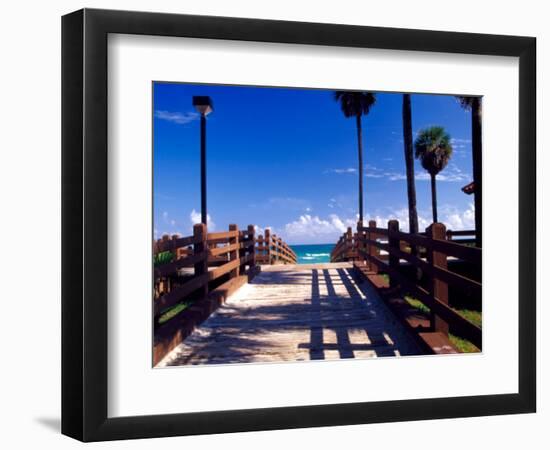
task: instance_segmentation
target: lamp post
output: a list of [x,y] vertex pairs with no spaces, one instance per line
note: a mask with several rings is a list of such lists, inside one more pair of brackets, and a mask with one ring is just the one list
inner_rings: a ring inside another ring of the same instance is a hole
[[209,96],[193,96],[193,105],[201,117],[201,162],[201,222],[207,226],[207,201],[206,178],[206,116],[212,112],[213,112],[213,105]]

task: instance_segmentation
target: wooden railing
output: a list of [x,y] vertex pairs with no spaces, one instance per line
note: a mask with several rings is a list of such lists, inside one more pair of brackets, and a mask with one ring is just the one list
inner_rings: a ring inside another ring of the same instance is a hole
[[353,234],[351,227],[348,227],[347,231],[340,237],[337,243],[331,252],[331,262],[353,261],[358,258],[356,237],[357,239],[357,233]]
[[261,236],[256,238],[254,226],[250,225],[244,230],[239,230],[236,225],[230,225],[228,231],[208,233],[205,224],[196,224],[193,229],[193,235],[185,237],[166,235],[153,243],[154,266],[153,271],[153,313],[155,333],[153,357],[153,364],[157,364],[164,356],[190,334],[194,327],[208,317],[228,295],[243,284],[255,274],[259,264],[296,264],[296,255],[282,239],[267,232],[265,237]]
[[297,257],[295,253],[280,237],[271,234],[269,229],[265,231],[265,235],[259,235],[256,240],[257,244],[256,251],[256,262],[259,264],[297,264]]
[[249,227],[246,232],[239,232],[237,225],[230,225],[229,230],[225,232],[207,233],[206,226],[202,224],[196,224],[193,230],[193,235],[187,237],[165,236],[154,244],[153,252],[156,258],[163,253],[168,252],[174,255],[171,261],[161,264],[155,265],[154,270],[155,289],[154,310],[155,318],[166,309],[171,307],[193,294],[198,298],[205,297],[209,291],[209,284],[225,275],[230,279],[245,273],[246,269],[255,266],[254,235],[254,227]]
[[[153,364],[158,363],[162,357],[182,341],[192,330],[194,326],[206,318],[220,303],[225,295],[239,283],[244,283],[255,267],[255,241],[254,228],[251,224],[246,230],[240,231],[236,225],[230,225],[228,231],[208,233],[205,224],[196,224],[193,229],[193,235],[185,237],[173,236],[165,236],[153,244],[154,266],[154,288],[153,313],[155,328],[155,339],[153,355]],[[160,320],[172,314],[176,307],[184,310],[181,315],[166,321]]]
[[[422,234],[410,234],[399,231],[399,221],[389,220],[387,228],[378,228],[375,221],[370,221],[368,227],[364,227],[359,223],[356,233],[350,238],[350,229],[341,237],[333,252],[332,261],[351,259],[366,264],[371,273],[383,272],[389,275],[391,287],[398,287],[408,292],[422,302],[431,312],[430,322],[432,330],[448,334],[450,325],[455,333],[468,340],[481,349],[482,333],[480,328],[466,319],[449,305],[449,286],[469,294],[481,297],[481,277],[476,280],[454,271],[448,265],[451,260],[464,262],[475,268],[474,272],[481,274],[481,248],[466,245],[448,240],[448,236],[444,224],[434,223]],[[421,285],[416,276],[407,276],[403,268],[406,263],[420,270],[428,279],[428,284]],[[454,232],[452,236],[462,236],[461,232]],[[385,252],[386,257],[380,253]]]

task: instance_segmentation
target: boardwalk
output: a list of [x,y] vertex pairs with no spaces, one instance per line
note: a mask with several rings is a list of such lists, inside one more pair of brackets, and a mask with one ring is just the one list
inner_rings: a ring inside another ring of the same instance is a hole
[[357,284],[351,276],[351,263],[333,263],[319,265],[263,266],[262,271],[251,283],[244,286],[165,358],[158,366],[197,364],[214,364],[292,361],[349,358],[367,358],[381,356],[408,355],[421,353],[410,337],[386,308],[374,290],[366,283]]

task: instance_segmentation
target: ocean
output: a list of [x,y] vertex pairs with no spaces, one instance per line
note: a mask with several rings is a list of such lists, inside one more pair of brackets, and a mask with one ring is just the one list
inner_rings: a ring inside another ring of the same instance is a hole
[[326,263],[330,262],[330,254],[335,244],[313,244],[311,245],[290,245],[290,246],[297,256],[298,264]]

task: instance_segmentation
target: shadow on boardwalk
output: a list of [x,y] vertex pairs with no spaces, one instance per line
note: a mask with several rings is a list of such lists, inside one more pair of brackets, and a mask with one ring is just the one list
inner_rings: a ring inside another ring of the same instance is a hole
[[359,283],[353,278],[350,268],[340,265],[325,264],[319,268],[303,268],[299,265],[283,270],[268,268],[231,298],[169,355],[160,365],[217,364],[381,357],[420,354],[420,351],[368,283]]

